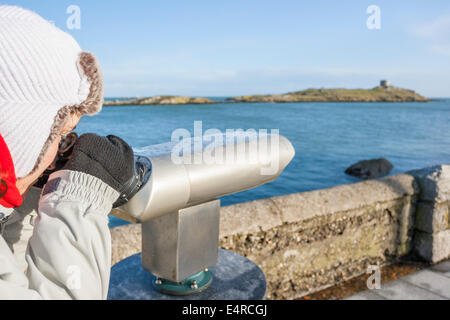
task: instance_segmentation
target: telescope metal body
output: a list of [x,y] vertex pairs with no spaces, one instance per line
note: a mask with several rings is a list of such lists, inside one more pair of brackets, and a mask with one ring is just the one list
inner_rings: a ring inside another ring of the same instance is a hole
[[206,269],[218,263],[220,203],[218,197],[246,190],[275,180],[294,157],[295,151],[289,140],[282,136],[273,134],[265,135],[250,134],[245,133],[221,134],[185,139],[179,142],[173,142],[146,147],[135,151],[136,162],[146,162],[152,169],[140,190],[125,204],[113,210],[111,214],[129,221],[142,223],[142,266],[158,278],[153,284],[158,291],[179,295],[196,293],[208,287],[211,282],[211,273]]
[[186,139],[180,142],[172,142],[151,146],[136,150],[136,156],[147,158],[151,161],[151,175],[149,179],[137,194],[124,205],[113,210],[111,214],[129,221],[138,222],[143,222],[177,210],[208,201],[227,195],[250,189],[274,180],[279,176],[295,154],[294,148],[287,138],[279,135],[273,135],[223,134],[214,136]]

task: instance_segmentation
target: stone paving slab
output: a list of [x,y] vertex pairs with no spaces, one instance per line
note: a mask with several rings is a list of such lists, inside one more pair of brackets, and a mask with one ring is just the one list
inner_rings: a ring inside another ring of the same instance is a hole
[[450,260],[445,261],[420,271],[382,285],[380,289],[367,290],[346,298],[343,300],[379,300],[383,299],[394,300],[450,300]]
[[425,289],[421,288],[403,280],[399,279],[386,284],[382,285],[381,289],[376,289],[376,294],[390,300],[444,300],[445,298],[439,295]]
[[422,288],[444,297],[450,299],[450,278],[443,275],[438,272],[429,270],[423,270],[416,273],[406,276],[400,279],[402,280]]
[[450,278],[450,260],[448,260],[438,264],[431,267],[431,270],[436,271],[440,273],[445,276],[446,276]]
[[373,292],[377,290],[367,290],[346,298],[343,300],[386,300],[385,298]]

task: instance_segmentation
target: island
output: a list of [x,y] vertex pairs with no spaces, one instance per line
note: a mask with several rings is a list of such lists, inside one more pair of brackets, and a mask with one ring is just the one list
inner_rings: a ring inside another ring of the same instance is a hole
[[104,101],[104,106],[120,106],[143,105],[173,105],[196,104],[211,104],[218,103],[208,98],[200,97],[178,96],[155,96],[151,97],[130,99],[112,100],[108,100]]
[[332,89],[309,89],[283,94],[261,95],[252,95],[228,98],[225,100],[229,102],[253,103],[258,102],[286,103],[293,102],[427,102],[429,99],[420,95],[414,91],[391,86],[387,80],[382,80],[379,86],[371,89],[346,89],[342,88]]
[[391,86],[388,80],[381,80],[379,86],[369,89],[347,89],[343,88],[329,89],[322,88],[318,89],[313,88],[299,91],[282,94],[254,95],[250,95],[227,98],[221,101],[217,100],[212,100],[205,97],[173,96],[167,95],[160,95],[151,97],[110,100],[104,101],[104,106],[134,106],[139,105],[143,106],[148,105],[177,105],[200,104],[235,103],[276,103],[321,102],[426,102],[430,100],[412,90]]

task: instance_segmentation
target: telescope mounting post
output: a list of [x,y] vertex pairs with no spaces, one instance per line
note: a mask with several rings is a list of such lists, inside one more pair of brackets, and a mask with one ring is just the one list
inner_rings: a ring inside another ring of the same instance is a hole
[[195,205],[152,219],[142,224],[142,267],[157,277],[152,283],[155,289],[160,292],[173,295],[187,295],[197,293],[206,289],[212,283],[212,275],[208,268],[218,263],[220,200],[214,200],[208,202]]

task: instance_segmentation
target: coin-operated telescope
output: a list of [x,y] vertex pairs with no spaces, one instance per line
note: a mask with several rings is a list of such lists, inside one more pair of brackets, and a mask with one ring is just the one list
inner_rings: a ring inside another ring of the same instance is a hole
[[271,134],[249,134],[247,131],[190,138],[179,141],[146,147],[135,151],[136,166],[136,176],[127,191],[123,192],[116,207],[110,214],[132,222],[142,223],[142,266],[156,277],[153,284],[156,289],[165,293],[183,295],[199,292],[207,288],[213,279],[208,269],[218,263],[220,201],[216,198],[256,187],[275,180],[294,157],[295,151],[289,140],[282,136]]

